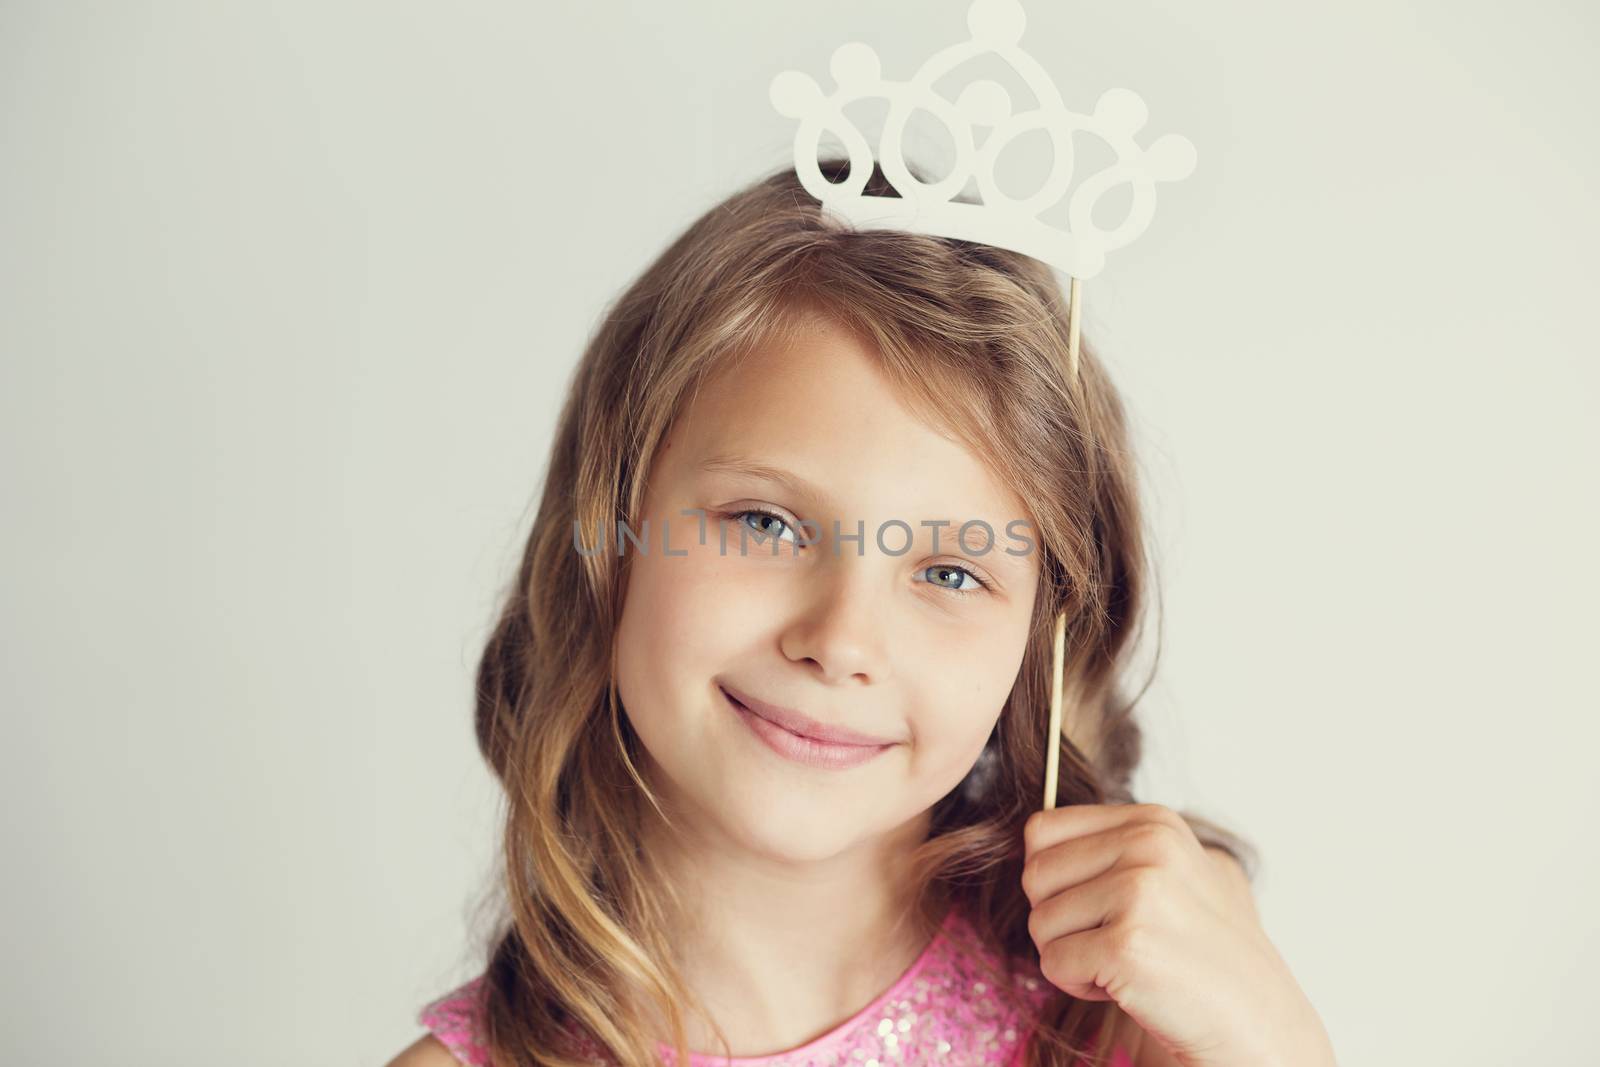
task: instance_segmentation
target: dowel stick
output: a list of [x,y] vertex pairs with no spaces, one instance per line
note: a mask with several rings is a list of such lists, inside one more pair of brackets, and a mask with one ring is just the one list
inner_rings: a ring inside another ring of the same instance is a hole
[[1066,615],[1062,613],[1057,615],[1054,628],[1052,662],[1052,679],[1045,784],[1044,809],[1055,808],[1060,756],[1060,741],[1062,734],[1062,712],[1065,630]]
[[1075,384],[1078,376],[1078,367],[1081,299],[1080,278],[1072,277],[1070,284],[1069,309],[1069,381]]
[[[1062,714],[1065,650],[1065,612],[1057,615],[1053,631],[1050,710],[1045,783],[1044,809],[1053,809],[1056,805],[1062,732]],[[1079,329],[1081,302],[1080,278],[1073,277],[1070,283],[1069,306],[1069,345],[1068,360],[1069,382],[1075,385],[1078,375]]]

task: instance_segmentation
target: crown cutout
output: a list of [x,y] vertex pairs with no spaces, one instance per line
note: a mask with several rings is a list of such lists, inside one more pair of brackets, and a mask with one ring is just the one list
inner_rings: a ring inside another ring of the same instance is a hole
[[[1103,92],[1090,116],[1067,110],[1054,83],[1035,60],[1019,47],[1026,16],[1018,0],[973,0],[967,18],[971,39],[934,53],[909,82],[884,81],[878,54],[861,41],[844,44],[831,55],[830,72],[838,88],[828,96],[810,75],[790,70],[774,76],[768,92],[777,111],[799,122],[794,141],[796,172],[804,188],[834,217],[858,229],[896,229],[1007,248],[1045,262],[1078,279],[1090,279],[1103,269],[1106,252],[1130,243],[1147,229],[1155,209],[1155,182],[1178,182],[1193,173],[1197,156],[1190,140],[1168,133],[1142,149],[1133,139],[1149,115],[1140,95],[1121,87]],[[1023,199],[1006,196],[996,184],[995,165],[1005,149],[1017,136],[1038,128],[1048,132],[1054,148],[1050,173],[1038,190]],[[937,182],[923,183],[911,174],[904,159],[902,141],[907,121],[915,111],[927,111],[946,126],[956,145],[957,160],[951,173]],[[999,57],[1017,72],[1038,101],[1034,110],[1015,112],[1009,95],[1000,83],[985,78],[968,84],[953,104],[931,88],[936,79],[969,59],[987,53]],[[890,103],[876,161],[900,197],[862,194],[875,162],[866,137],[842,111],[847,104],[872,97]],[[1085,179],[1066,196],[1074,167],[1072,133],[1083,129],[1104,139],[1117,161]],[[849,176],[837,185],[823,176],[816,156],[823,133],[831,131],[843,140],[849,157]],[[1125,182],[1132,188],[1131,206],[1121,224],[1108,231],[1094,225],[1092,214],[1100,197]],[[1038,216],[1067,198],[1067,229],[1048,224]],[[953,200],[975,178],[982,204]],[[973,131],[991,129],[979,149]]]

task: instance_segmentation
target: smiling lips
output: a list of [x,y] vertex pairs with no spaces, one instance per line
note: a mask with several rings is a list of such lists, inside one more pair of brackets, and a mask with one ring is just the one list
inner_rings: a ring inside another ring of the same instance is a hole
[[893,747],[898,742],[820,723],[790,709],[770,705],[725,686],[719,686],[731,709],[770,747],[785,758],[807,765],[837,769],[861,765]]

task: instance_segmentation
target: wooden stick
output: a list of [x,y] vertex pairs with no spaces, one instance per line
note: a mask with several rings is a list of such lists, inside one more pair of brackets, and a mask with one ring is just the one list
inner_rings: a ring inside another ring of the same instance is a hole
[[1056,617],[1054,629],[1052,664],[1052,680],[1045,782],[1044,809],[1056,808],[1056,800],[1062,730],[1062,707],[1064,663],[1065,628],[1066,616],[1064,612]]
[[1078,376],[1078,365],[1081,298],[1080,279],[1073,277],[1070,282],[1069,312],[1069,380],[1075,384]]
[[[1064,612],[1056,617],[1053,636],[1051,696],[1044,797],[1044,809],[1056,808],[1060,755],[1060,747],[1063,730],[1062,708],[1064,681],[1066,616]],[[1080,279],[1073,277],[1070,283],[1069,308],[1069,344],[1068,361],[1069,383],[1075,384],[1078,376],[1079,328],[1081,301]]]

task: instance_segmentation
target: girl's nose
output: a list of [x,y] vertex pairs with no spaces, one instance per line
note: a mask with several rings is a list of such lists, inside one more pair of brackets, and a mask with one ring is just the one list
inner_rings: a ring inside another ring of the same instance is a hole
[[783,629],[780,639],[782,653],[793,662],[811,662],[824,681],[838,684],[855,678],[863,683],[882,683],[890,677],[888,599],[881,586],[883,559],[859,558],[847,551],[806,574],[796,614]]

